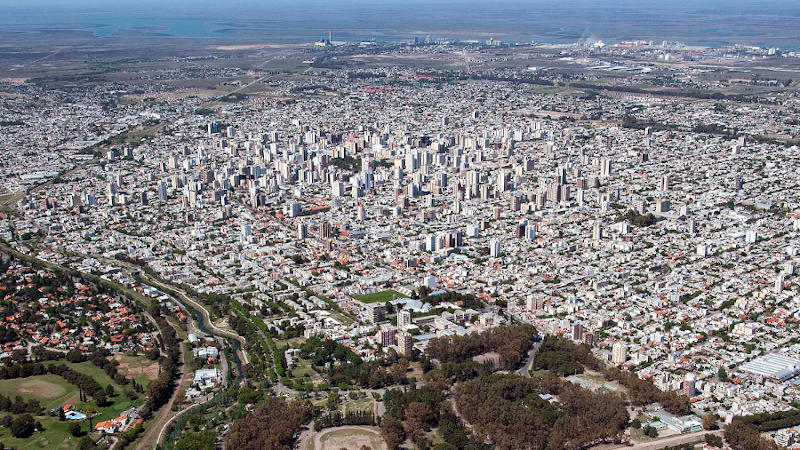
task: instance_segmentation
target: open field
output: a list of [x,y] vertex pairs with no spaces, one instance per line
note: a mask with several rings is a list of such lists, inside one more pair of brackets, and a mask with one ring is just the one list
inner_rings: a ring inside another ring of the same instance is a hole
[[136,382],[145,386],[150,381],[155,380],[158,376],[159,367],[157,361],[153,361],[143,356],[132,356],[117,354],[112,357],[121,363],[118,367],[119,372],[129,377],[132,375]]
[[355,450],[360,450],[362,446],[366,446],[374,450],[386,450],[387,446],[381,437],[377,427],[357,426],[347,426],[343,427],[331,428],[317,433],[313,441],[309,441],[305,450],[338,450],[342,449]]
[[12,205],[24,197],[24,193],[20,192],[16,193],[9,193],[0,195],[0,212],[10,213],[14,211],[14,207]]
[[367,398],[360,399],[346,403],[345,406],[345,412],[374,411],[373,403],[374,401],[372,397],[365,397]]
[[295,367],[291,370],[292,377],[298,378],[307,376],[312,378],[312,379],[320,377],[312,367],[311,363],[306,361],[302,361]]
[[394,299],[401,298],[406,298],[407,296],[400,293],[394,290],[390,289],[387,290],[376,292],[370,294],[358,295],[353,297],[360,301],[366,303],[373,303],[390,301]]
[[57,375],[40,375],[31,377],[0,380],[0,394],[4,395],[12,400],[19,394],[24,400],[37,399],[44,408],[49,409],[67,402],[74,396],[77,401],[77,396],[78,388]]

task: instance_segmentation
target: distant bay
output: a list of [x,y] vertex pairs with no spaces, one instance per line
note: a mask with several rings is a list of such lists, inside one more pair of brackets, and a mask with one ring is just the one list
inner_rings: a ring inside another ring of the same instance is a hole
[[609,44],[627,40],[678,41],[691,45],[719,46],[741,44],[800,49],[800,1],[743,1],[713,0],[704,2],[655,0],[588,0],[500,2],[454,1],[371,1],[257,1],[163,0],[119,1],[81,0],[74,1],[38,0],[15,1],[1,0],[0,32],[56,33],[61,32],[87,32],[96,37],[151,38],[253,39],[290,42],[324,39],[331,32],[335,40],[350,41],[372,40],[389,41],[415,38],[484,39],[491,37],[509,42],[573,43],[582,39],[601,40]]

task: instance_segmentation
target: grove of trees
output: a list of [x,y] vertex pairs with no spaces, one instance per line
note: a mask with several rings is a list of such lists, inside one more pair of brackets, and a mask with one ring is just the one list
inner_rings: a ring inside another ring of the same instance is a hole
[[588,346],[576,344],[563,337],[548,335],[536,355],[533,366],[536,369],[545,369],[550,370],[562,376],[584,371],[582,366],[601,373],[608,379],[617,381],[627,389],[627,398],[634,406],[642,406],[658,402],[668,411],[674,414],[683,415],[690,413],[690,403],[687,397],[672,391],[663,391],[659,389],[650,381],[639,378],[635,373],[615,367],[609,367],[593,355]]
[[495,351],[499,356],[499,369],[511,369],[519,366],[526,352],[530,349],[537,335],[536,328],[528,324],[516,324],[490,329],[482,333],[474,333],[462,336],[455,335],[431,339],[426,349],[427,354],[443,363],[450,361],[457,363],[462,363],[476,356]]
[[[619,439],[628,423],[628,414],[622,397],[615,393],[596,393],[567,382],[554,383],[553,379],[527,378],[516,375],[495,374],[460,383],[453,391],[458,410],[471,425],[482,441],[490,441],[496,448],[503,449],[529,448],[534,449],[565,448],[581,448],[596,443]],[[558,395],[559,404],[551,403],[539,396],[546,393]]]
[[294,400],[289,402],[277,397],[266,397],[262,403],[251,413],[233,423],[231,430],[226,438],[225,447],[243,450],[279,450],[292,448],[295,438],[301,427],[312,419],[313,407],[309,401]]

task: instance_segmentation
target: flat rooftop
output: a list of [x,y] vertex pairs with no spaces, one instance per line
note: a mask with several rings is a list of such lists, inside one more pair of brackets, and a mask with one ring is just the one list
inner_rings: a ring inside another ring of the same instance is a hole
[[757,358],[740,366],[741,370],[758,375],[780,380],[785,381],[795,376],[800,373],[800,359],[791,357],[776,353],[771,353]]

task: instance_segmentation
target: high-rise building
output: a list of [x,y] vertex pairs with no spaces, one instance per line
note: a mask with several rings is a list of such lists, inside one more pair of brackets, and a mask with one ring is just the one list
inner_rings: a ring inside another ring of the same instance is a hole
[[406,326],[411,325],[411,321],[412,319],[410,311],[404,310],[400,310],[397,315],[397,328],[402,331]]
[[302,207],[300,203],[295,201],[288,201],[285,207],[286,215],[292,218],[301,216],[302,211]]
[[612,363],[615,365],[619,365],[624,363],[627,359],[627,345],[620,341],[614,343],[612,350]]
[[367,319],[376,324],[383,321],[385,318],[386,307],[382,304],[371,304],[367,306]]
[[596,221],[593,226],[592,233],[592,239],[595,241],[600,241],[602,238],[602,232],[601,223],[598,221]]
[[407,356],[411,355],[413,351],[413,337],[408,333],[402,332],[398,334],[397,339],[398,353],[402,355]]
[[774,289],[776,293],[780,294],[779,293],[783,292],[784,288],[785,279],[786,275],[783,273],[781,273],[776,276]]
[[510,189],[508,179],[509,181],[508,175],[505,170],[499,170],[497,176],[497,192],[504,192]]
[[689,398],[695,397],[696,389],[696,375],[690,372],[685,375],[683,383],[683,393]]
[[302,240],[307,238],[308,233],[308,229],[306,223],[302,222],[301,222],[299,223],[298,224],[298,239]]
[[668,175],[663,175],[663,176],[660,181],[659,186],[659,190],[663,192],[668,192],[670,189],[670,176]]
[[607,178],[611,176],[612,168],[611,160],[608,158],[602,158],[600,161],[600,177],[605,178]]
[[381,345],[385,347],[395,345],[396,341],[395,339],[396,333],[395,328],[384,328],[380,330],[379,340]]
[[536,240],[537,236],[537,225],[535,224],[527,224],[525,228],[525,238],[528,240]]
[[490,240],[489,244],[489,248],[490,256],[493,257],[499,257],[499,256],[501,252],[501,247],[500,240],[496,238],[494,238]]
[[577,323],[572,325],[572,339],[575,341],[581,341],[583,337],[583,327],[581,324]]
[[339,181],[333,181],[331,184],[332,196],[335,197],[342,197],[346,194],[345,193],[344,183],[343,183]]

